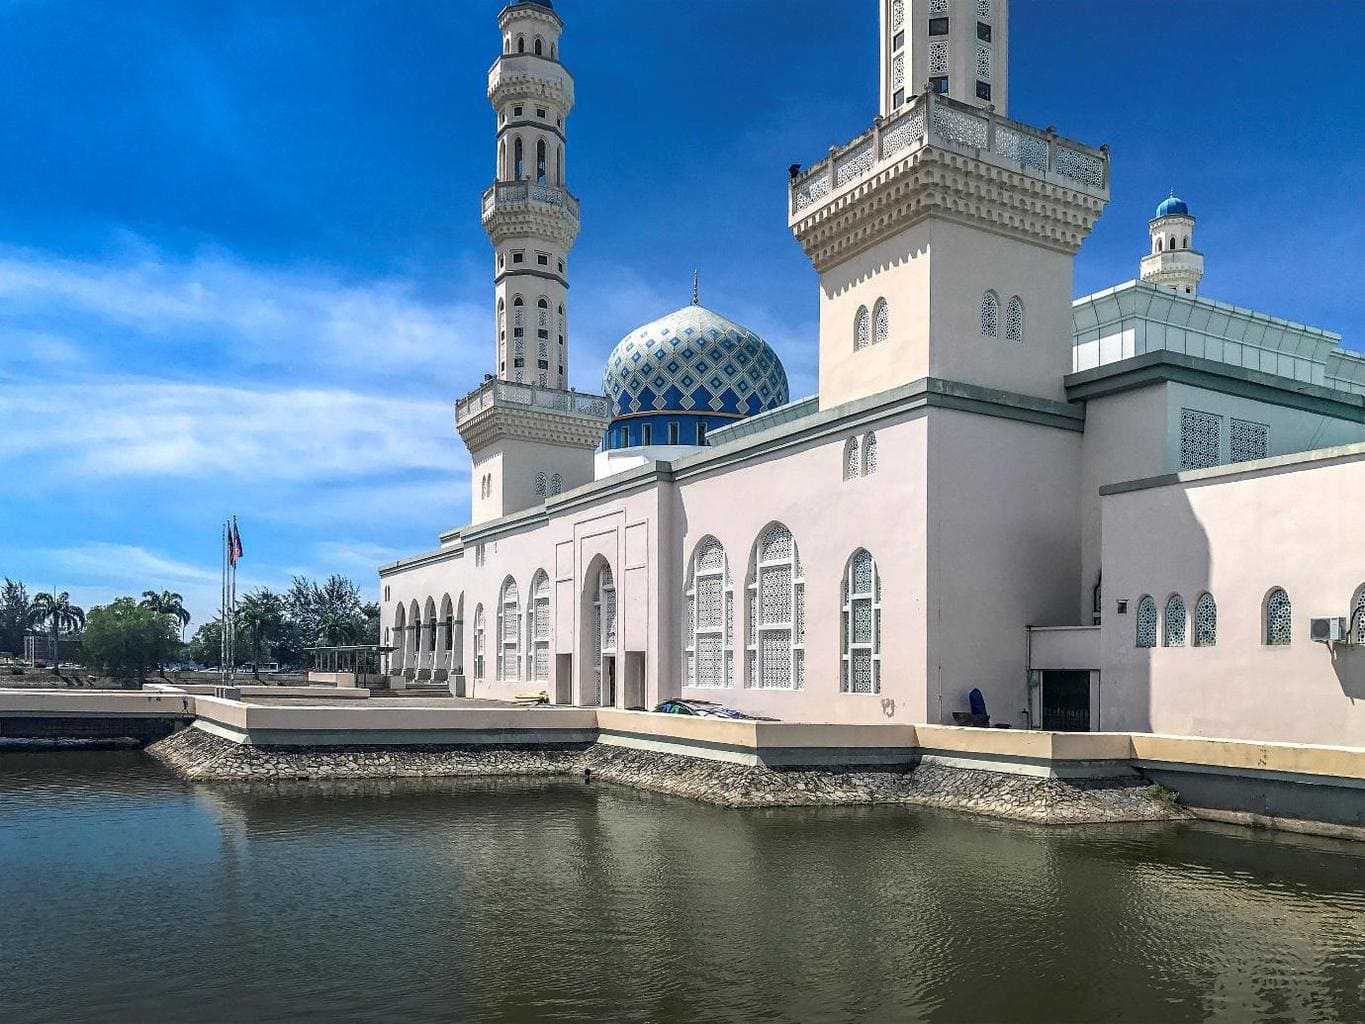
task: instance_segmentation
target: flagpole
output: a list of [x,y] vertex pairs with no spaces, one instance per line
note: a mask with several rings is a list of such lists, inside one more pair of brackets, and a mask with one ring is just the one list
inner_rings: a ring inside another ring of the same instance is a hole
[[227,572],[227,525],[225,520],[221,529],[220,557],[220,664],[219,668],[220,684],[226,685],[227,643],[227,616],[226,612]]

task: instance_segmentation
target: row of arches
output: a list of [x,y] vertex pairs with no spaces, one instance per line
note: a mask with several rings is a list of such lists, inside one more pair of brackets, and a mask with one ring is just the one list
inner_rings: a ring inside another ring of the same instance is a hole
[[527,160],[532,154],[522,134],[516,133],[511,136],[510,154],[507,137],[499,141],[497,178],[503,182],[532,180],[538,184],[564,188],[564,148],[562,142],[554,142],[554,163],[549,160],[550,152],[546,137],[538,134],[534,137],[534,156],[533,173],[528,173]]
[[541,498],[560,494],[563,490],[563,480],[562,475],[558,473],[548,474],[543,471],[537,471],[533,478],[533,489],[535,496]]
[[[1217,606],[1212,594],[1205,592],[1196,600],[1192,616],[1188,615],[1186,603],[1180,594],[1171,594],[1160,609],[1152,596],[1145,595],[1138,601],[1135,627],[1137,648],[1183,647],[1188,642],[1197,647],[1215,646],[1217,642]],[[1260,614],[1261,644],[1268,646],[1288,646],[1293,640],[1293,604],[1284,587],[1274,586],[1266,593],[1261,603]],[[1348,613],[1349,630],[1356,643],[1365,642],[1365,583],[1353,593]]]
[[[725,688],[741,685],[760,689],[797,690],[805,688],[806,579],[796,539],[785,525],[776,522],[763,530],[750,551],[747,572],[738,596],[724,547],[713,535],[702,538],[688,561],[683,593],[682,682],[686,687]],[[484,681],[550,683],[554,622],[551,612],[552,587],[546,570],[536,569],[525,592],[511,575],[505,576],[490,607],[476,603],[472,620],[472,673],[475,684]],[[398,604],[384,641],[393,647],[388,671],[414,678],[445,679],[463,671],[465,595],[447,596]],[[846,560],[840,575],[840,691],[850,693],[880,693],[882,584],[875,559],[865,548],[857,548]],[[578,702],[587,704],[615,703],[615,660],[618,653],[618,610],[615,578],[610,565],[600,557],[589,566],[581,598],[589,660]],[[742,657],[742,680],[736,655]]]
[[1167,243],[1163,236],[1157,235],[1154,241],[1153,253],[1159,253],[1165,250],[1172,251],[1179,249],[1189,249],[1190,244],[1188,235],[1184,236],[1179,246],[1177,246],[1177,238],[1174,234],[1169,236],[1169,242]]
[[557,44],[553,41],[546,41],[541,35],[537,34],[529,42],[524,34],[513,35],[509,33],[504,36],[504,53],[509,54],[514,52],[520,54],[528,53],[528,44],[533,54],[539,56],[547,56],[552,60],[557,60]]
[[[534,317],[529,317],[526,299],[519,293],[512,295],[510,318],[504,298],[499,297],[496,306],[496,317],[500,354],[500,371],[511,370],[508,378],[519,383],[534,383],[541,387],[564,387],[564,365],[565,307],[560,302],[553,311],[549,297],[542,294],[535,299]],[[511,334],[510,347],[506,339],[509,329]],[[535,331],[533,339],[528,331]],[[533,318],[533,327],[527,323]]]
[[[987,290],[983,296],[980,308],[980,329],[983,337],[997,337],[1002,333],[1001,316],[1001,301],[999,295],[993,290]],[[1024,331],[1024,306],[1021,298],[1017,295],[1012,295],[1004,305],[1003,334],[1006,341],[1022,342]]]
[[855,316],[854,333],[854,350],[857,351],[887,340],[889,336],[889,308],[885,298],[877,298],[870,313],[867,306],[860,306]]

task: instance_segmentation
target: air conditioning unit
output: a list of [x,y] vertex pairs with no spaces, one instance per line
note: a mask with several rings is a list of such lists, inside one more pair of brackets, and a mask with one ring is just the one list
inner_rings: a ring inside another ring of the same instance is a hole
[[1349,632],[1346,617],[1310,618],[1310,639],[1315,642],[1326,643],[1341,643],[1347,641]]

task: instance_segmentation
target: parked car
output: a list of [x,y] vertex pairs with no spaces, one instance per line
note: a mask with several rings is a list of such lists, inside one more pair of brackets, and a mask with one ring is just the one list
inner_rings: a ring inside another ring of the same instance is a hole
[[728,719],[767,721],[775,721],[775,719],[752,715],[727,707],[716,702],[696,699],[678,699],[665,700],[654,708],[655,713],[671,714]]

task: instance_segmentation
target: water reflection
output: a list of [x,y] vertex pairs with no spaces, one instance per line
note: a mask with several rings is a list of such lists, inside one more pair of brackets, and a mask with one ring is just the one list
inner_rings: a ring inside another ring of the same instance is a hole
[[0,756],[0,1020],[816,1021],[869,1020],[1357,1020],[1365,1017],[1365,851],[1347,844],[1201,825],[1047,829],[899,808],[730,811],[573,780],[426,780],[262,786],[186,786],[134,753]]

